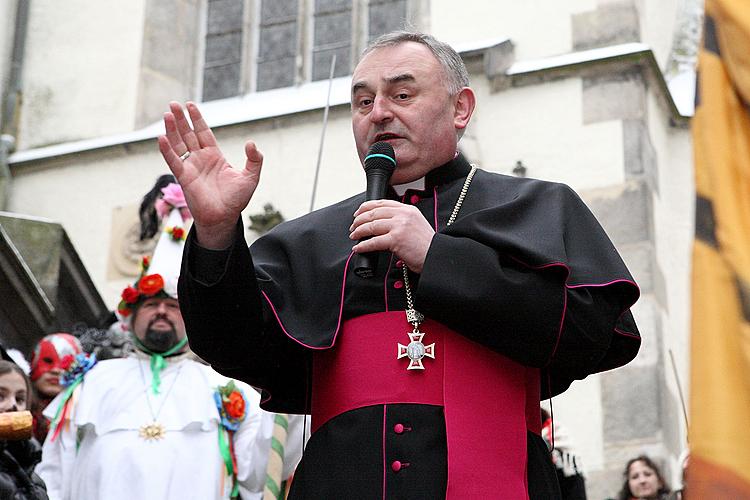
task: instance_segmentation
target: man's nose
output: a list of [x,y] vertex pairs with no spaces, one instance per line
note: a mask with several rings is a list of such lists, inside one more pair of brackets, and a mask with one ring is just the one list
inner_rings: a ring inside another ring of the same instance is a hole
[[375,98],[373,103],[373,107],[369,115],[371,121],[375,123],[380,123],[385,121],[389,121],[393,117],[390,100],[379,96]]

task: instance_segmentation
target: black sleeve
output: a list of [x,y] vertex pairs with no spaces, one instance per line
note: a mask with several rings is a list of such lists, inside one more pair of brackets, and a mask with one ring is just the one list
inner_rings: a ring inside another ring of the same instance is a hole
[[419,280],[415,297],[415,307],[421,312],[475,341],[527,366],[544,367],[554,349],[565,305],[564,275],[554,268],[538,271],[528,269],[502,261],[495,250],[471,239],[451,236],[438,233],[433,239]]
[[232,246],[226,250],[217,252],[201,248],[196,241],[194,228],[190,231],[186,243],[178,287],[178,296],[191,348],[196,353],[215,367],[234,368],[241,366],[246,360],[247,351],[263,337],[263,309],[250,255],[244,240],[240,224]]
[[[278,387],[284,394],[282,399],[299,411],[305,406],[307,375],[309,368],[308,353],[284,335],[265,309],[253,266],[252,258],[244,239],[242,227],[238,222],[235,240],[229,249],[217,252],[201,248],[197,243],[192,229],[187,239],[179,282],[178,296],[191,349],[219,372],[272,392]],[[263,395],[265,399],[272,397],[270,392]],[[286,406],[287,411],[293,411],[292,407]]]
[[562,266],[531,268],[511,259],[501,257],[494,249],[468,238],[450,236],[438,233],[433,239],[417,287],[415,306],[419,311],[443,323],[469,338],[527,366],[543,368],[553,363],[575,378],[582,378],[593,372],[608,348],[615,325],[614,320],[619,314],[617,301],[609,301],[606,293],[592,294],[589,288],[566,288],[567,269]]

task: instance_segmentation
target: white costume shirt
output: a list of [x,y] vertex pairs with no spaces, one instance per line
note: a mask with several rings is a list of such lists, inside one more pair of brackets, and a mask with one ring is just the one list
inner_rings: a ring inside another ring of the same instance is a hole
[[[202,499],[228,499],[233,485],[220,452],[218,433],[220,418],[213,396],[215,389],[231,380],[184,355],[168,361],[168,365],[161,373],[160,394],[153,395],[149,359],[141,356],[102,361],[89,371],[72,397],[70,414],[57,438],[52,442],[50,433],[44,444],[42,461],[36,470],[46,483],[50,500],[117,499]],[[245,500],[262,498],[275,415],[259,409],[259,394],[247,384],[234,381],[247,397],[246,417],[233,437],[241,497]],[[301,456],[304,423],[301,416],[290,416],[288,444],[285,448],[284,477],[289,477]],[[140,428],[156,420],[167,429],[164,438],[159,440],[146,440],[139,435]],[[45,409],[45,415],[52,419],[60,403],[60,396]]]

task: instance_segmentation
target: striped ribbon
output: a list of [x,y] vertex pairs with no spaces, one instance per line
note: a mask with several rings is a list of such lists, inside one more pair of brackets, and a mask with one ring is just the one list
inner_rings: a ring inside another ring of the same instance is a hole
[[271,441],[271,448],[268,459],[266,479],[263,495],[263,500],[284,500],[285,492],[283,473],[284,451],[288,433],[288,415],[284,414],[276,414],[274,420],[274,428]]
[[61,401],[51,422],[50,427],[51,434],[50,441],[53,442],[60,433],[70,410],[72,396],[76,388],[83,381],[83,377],[81,376],[70,385],[64,389],[63,396],[61,396]]

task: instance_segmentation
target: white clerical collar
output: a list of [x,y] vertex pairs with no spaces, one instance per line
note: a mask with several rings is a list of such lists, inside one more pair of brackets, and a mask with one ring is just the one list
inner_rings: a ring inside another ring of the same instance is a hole
[[425,184],[426,180],[425,177],[420,177],[422,178],[404,184],[394,185],[392,186],[396,193],[401,197],[409,189],[421,191],[425,189]]

